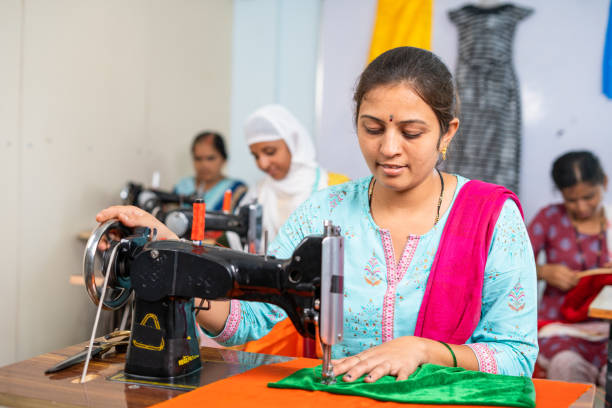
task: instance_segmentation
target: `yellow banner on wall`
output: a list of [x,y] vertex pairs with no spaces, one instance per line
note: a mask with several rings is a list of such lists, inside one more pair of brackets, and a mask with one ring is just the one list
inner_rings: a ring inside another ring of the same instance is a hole
[[376,20],[368,60],[369,62],[385,51],[400,46],[411,46],[431,50],[431,35],[433,0],[378,0]]

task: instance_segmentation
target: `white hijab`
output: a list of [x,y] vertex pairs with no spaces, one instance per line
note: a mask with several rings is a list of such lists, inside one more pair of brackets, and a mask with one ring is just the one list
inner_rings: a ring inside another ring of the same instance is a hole
[[284,140],[291,154],[291,162],[289,170],[284,179],[276,180],[266,174],[263,180],[258,183],[257,190],[257,198],[263,207],[263,228],[268,231],[269,240],[273,239],[281,225],[286,221],[279,211],[278,196],[289,196],[291,212],[309,197],[312,192],[327,187],[327,173],[318,167],[315,158],[315,149],[309,133],[287,109],[279,105],[267,105],[258,109],[247,119],[245,127],[246,144],[250,145],[261,142]]

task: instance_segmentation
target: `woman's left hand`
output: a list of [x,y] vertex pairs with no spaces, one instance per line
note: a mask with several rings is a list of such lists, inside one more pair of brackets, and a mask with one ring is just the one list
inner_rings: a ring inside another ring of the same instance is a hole
[[366,374],[365,382],[372,383],[384,376],[389,375],[396,376],[398,381],[407,379],[419,366],[427,362],[427,340],[413,336],[406,336],[397,338],[374,347],[355,355],[332,361],[335,376],[344,374],[343,381],[351,382]]

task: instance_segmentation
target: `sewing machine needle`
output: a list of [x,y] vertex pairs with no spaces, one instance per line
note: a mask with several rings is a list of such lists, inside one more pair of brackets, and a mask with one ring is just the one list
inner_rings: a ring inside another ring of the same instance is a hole
[[331,346],[326,344],[322,344],[323,353],[322,370],[322,379],[324,384],[330,385],[336,383],[335,377],[333,373],[333,366],[331,362]]
[[110,273],[112,261],[119,246],[118,244],[113,248],[107,268],[100,298],[99,300],[96,314],[88,348],[88,351],[80,383],[84,383],[86,376],[89,363],[91,356],[93,345],[101,311],[102,306],[104,302],[106,290]]

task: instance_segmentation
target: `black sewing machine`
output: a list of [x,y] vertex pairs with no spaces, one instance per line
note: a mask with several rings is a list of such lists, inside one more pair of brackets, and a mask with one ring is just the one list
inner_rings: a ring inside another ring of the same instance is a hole
[[[263,212],[261,204],[255,202],[241,206],[237,210],[237,214],[231,214],[220,211],[206,211],[205,220],[206,218],[205,229],[215,231],[235,232],[240,238],[242,246],[247,248],[247,252],[252,253],[257,253],[261,251],[262,223]],[[193,208],[179,208],[165,213],[158,218],[163,222],[180,238],[187,238],[191,235],[193,220]]]
[[[121,191],[120,195],[125,205],[134,205],[152,214],[170,228],[180,238],[188,238],[191,234],[193,219],[193,211],[191,206],[199,199],[194,195],[186,196],[155,189],[145,188],[139,184],[129,182]],[[236,214],[220,211],[206,211],[206,221],[205,230],[210,231],[234,232],[239,236],[241,244],[249,253],[257,253],[263,250],[261,243],[263,233],[262,226],[263,211],[261,205],[255,202],[238,207]],[[181,207],[167,211],[163,209],[163,204],[177,204]],[[189,207],[183,207],[184,203]]]
[[[283,308],[301,335],[315,339],[317,322],[323,349],[323,381],[328,383],[334,380],[331,362],[331,346],[341,341],[343,333],[343,241],[339,228],[326,221],[323,235],[307,236],[288,259],[278,259],[207,245],[197,245],[195,241],[155,241],[155,233],[146,228],[130,230],[117,221],[111,220],[97,228],[88,241],[84,258],[84,278],[89,295],[96,305],[100,302],[102,290],[96,286],[95,273],[109,276],[103,307],[112,310],[122,306],[134,291],[131,335],[126,356],[125,375],[132,378],[173,380],[196,372],[202,368],[194,316],[194,297],[210,300],[235,299],[272,303]],[[113,240],[119,231],[122,238]],[[107,244],[101,245],[103,238]]]
[[138,183],[128,182],[126,186],[120,191],[120,197],[125,205],[133,205],[153,214],[156,218],[159,212],[163,210],[163,204],[176,204],[180,205],[187,204],[193,204],[198,197],[195,195],[182,195],[157,189],[147,188]]

